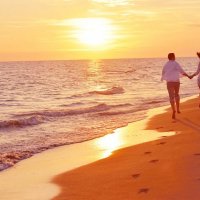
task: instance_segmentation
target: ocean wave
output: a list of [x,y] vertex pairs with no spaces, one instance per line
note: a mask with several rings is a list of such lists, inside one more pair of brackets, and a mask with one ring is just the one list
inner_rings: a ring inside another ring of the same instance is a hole
[[[134,105],[128,103],[122,104],[109,105],[105,103],[102,103],[95,106],[85,107],[76,108],[68,109],[49,110],[37,111],[25,113],[14,115],[14,119],[4,120],[6,121],[0,121],[0,127],[1,129],[6,128],[14,128],[19,127],[19,128],[36,125],[47,122],[48,121],[52,121],[57,120],[56,118],[68,116],[80,115],[83,114],[96,113],[100,115],[114,115],[132,112],[132,109],[129,108]],[[123,111],[125,109],[128,111]]]
[[68,97],[69,99],[78,98],[88,97],[92,95],[108,95],[123,94],[125,92],[124,88],[119,86],[112,86],[114,87],[102,90],[96,90],[88,92],[81,94],[71,95],[73,96]]
[[47,110],[35,112],[25,113],[17,115],[15,115],[16,117],[33,116],[51,117],[61,117],[71,115],[77,115],[89,113],[96,112],[104,111],[110,109],[110,106],[104,103],[100,104],[97,104],[99,105],[83,108],[71,109],[53,110]]
[[128,70],[123,73],[129,74],[130,72],[131,74],[135,73],[136,69],[130,69],[132,70]]
[[137,113],[142,112],[142,113],[146,112],[141,109],[135,108],[131,108],[133,109],[124,109],[120,110],[120,109],[115,111],[111,111],[99,112],[98,115],[103,116],[119,115],[128,114],[132,113],[136,113],[137,111]]
[[2,121],[0,121],[0,128],[8,128],[21,127],[28,126],[37,125],[43,123],[43,118],[40,116],[31,116],[33,117],[25,118],[17,119],[13,119]]
[[84,103],[78,102],[75,103],[67,104],[60,105],[60,107],[73,107],[80,106],[84,105]]
[[123,104],[111,105],[112,108],[120,107],[124,107],[122,108],[133,106],[133,104],[129,103],[125,103]]
[[[11,120],[10,123],[11,121],[14,125],[16,122],[16,124],[20,122],[26,124],[33,119],[37,119],[37,117],[41,117],[43,121],[46,119],[54,117],[61,117],[68,116],[85,114],[90,113],[96,113],[101,112],[108,111],[112,109],[129,107],[133,105],[128,103],[123,104],[109,105],[105,103],[102,103],[95,106],[85,107],[84,108],[80,107],[80,108],[56,110],[48,110],[32,112],[28,113],[24,113],[16,115],[14,116],[17,117],[31,117],[27,119],[26,118],[26,123],[22,120],[24,119],[16,120]],[[33,120],[32,124],[33,122],[37,123]],[[1,124],[0,126],[1,128]]]
[[153,101],[148,101],[147,104],[154,104],[163,103],[167,101],[165,100],[151,100]]
[[95,94],[108,95],[119,94],[123,94],[124,92],[124,91],[123,87],[116,87],[116,86],[111,88],[103,90],[98,90],[90,92],[90,94]]
[[11,151],[12,152],[5,153],[1,153],[0,158],[0,171],[1,171],[10,167],[14,166],[14,164],[15,164],[21,160],[31,157],[34,154],[32,153],[36,153],[38,152],[28,151],[23,151],[19,152]]

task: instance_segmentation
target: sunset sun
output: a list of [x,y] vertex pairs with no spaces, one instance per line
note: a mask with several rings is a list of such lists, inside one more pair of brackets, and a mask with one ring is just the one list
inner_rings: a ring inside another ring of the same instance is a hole
[[74,25],[75,25],[77,29],[74,35],[75,37],[79,42],[88,46],[95,47],[100,47],[107,44],[112,42],[115,36],[114,33],[113,27],[110,21],[106,19],[100,18],[81,18],[83,19],[78,19],[74,21]]
[[97,46],[105,44],[109,41],[110,37],[110,33],[109,33],[106,31],[101,29],[101,28],[94,25],[93,24],[93,28],[92,26],[90,31],[90,27],[89,29],[81,30],[79,34],[78,33],[77,37],[81,43],[82,43],[93,46]]

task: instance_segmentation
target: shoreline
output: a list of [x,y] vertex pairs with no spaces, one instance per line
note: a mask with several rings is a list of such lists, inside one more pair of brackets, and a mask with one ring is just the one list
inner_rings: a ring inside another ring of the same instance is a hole
[[200,124],[199,120],[200,116],[198,105],[198,98],[194,98],[181,104],[182,112],[177,118],[177,120],[169,122],[169,111],[154,115],[147,124],[146,130],[156,130],[161,133],[174,131],[177,134],[171,137],[164,136],[160,141],[155,140],[115,151],[112,156],[104,159],[59,175],[53,178],[52,182],[60,186],[61,192],[52,200],[69,199],[75,200],[92,199],[98,200],[102,199],[109,200],[114,199],[119,200],[124,199],[128,200],[135,199],[144,199],[153,200],[158,199],[167,200],[171,199],[176,200],[186,200],[191,199],[196,200],[200,198],[199,182],[200,180],[200,172],[199,168],[200,162],[199,157],[200,153],[199,149],[200,137]]
[[[175,134],[173,130],[166,133],[160,132],[157,130],[145,130],[145,125],[149,119],[155,115],[163,113],[168,106],[165,106],[160,108],[156,108],[150,111],[150,115],[146,119],[136,122],[130,123],[128,126],[117,129],[112,133],[100,138],[78,144],[67,145],[43,152],[19,163],[15,166],[0,173],[0,197],[11,200],[12,199],[43,199],[41,200],[49,199],[56,195],[60,192],[60,188],[50,182],[55,176],[74,169],[88,164],[107,157],[111,155],[113,151],[149,141],[154,141],[159,139],[163,136],[170,136]],[[116,144],[109,146],[109,141],[114,139]],[[135,131],[140,133],[138,134],[131,134]],[[133,144],[132,140],[138,138]],[[191,97],[184,100],[195,98]],[[151,135],[151,137],[146,137],[147,135]]]

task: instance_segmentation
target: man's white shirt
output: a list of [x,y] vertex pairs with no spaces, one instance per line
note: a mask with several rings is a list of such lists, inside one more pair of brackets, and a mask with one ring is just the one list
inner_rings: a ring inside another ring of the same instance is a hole
[[161,80],[166,80],[168,82],[180,82],[180,75],[184,74],[185,72],[180,65],[176,61],[170,60],[164,65],[162,72],[162,76]]

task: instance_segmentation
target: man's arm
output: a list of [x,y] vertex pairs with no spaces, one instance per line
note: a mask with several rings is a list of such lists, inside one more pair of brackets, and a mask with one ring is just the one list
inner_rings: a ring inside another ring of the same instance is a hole
[[184,76],[188,77],[189,79],[193,78],[185,72],[182,67],[178,64],[179,72]]
[[162,82],[164,79],[165,69],[165,65],[162,70],[161,79]]
[[186,73],[184,73],[181,75],[188,77],[189,79],[194,78]]

